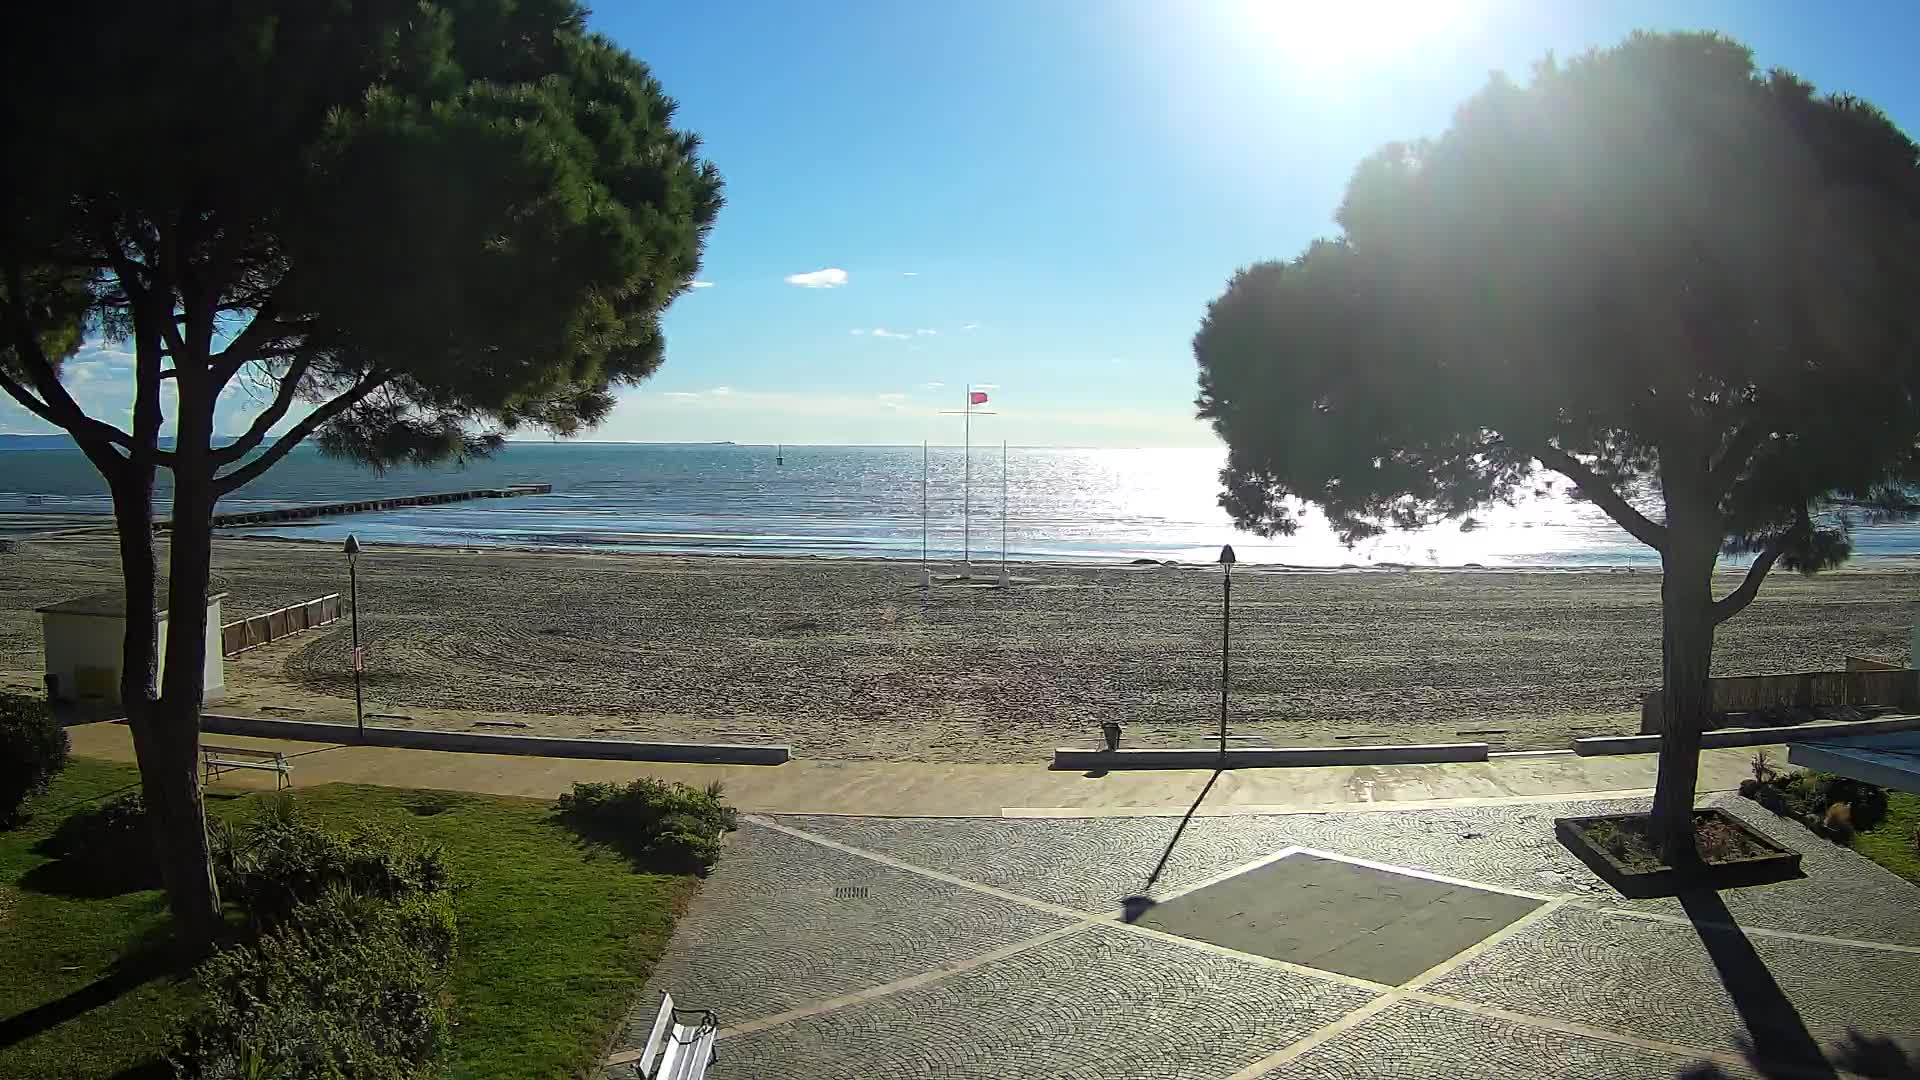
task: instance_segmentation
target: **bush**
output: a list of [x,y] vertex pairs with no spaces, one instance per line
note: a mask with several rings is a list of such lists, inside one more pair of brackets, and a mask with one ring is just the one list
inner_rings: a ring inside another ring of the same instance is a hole
[[74,889],[94,895],[111,895],[137,889],[157,887],[161,880],[158,850],[142,795],[135,791],[118,797],[99,807],[78,812],[66,819],[36,850],[61,860],[62,878]]
[[1850,841],[1855,831],[1850,803],[1836,802],[1829,805],[1824,813],[1823,824],[1828,835],[1837,841],[1844,843]]
[[723,789],[718,783],[703,789],[641,777],[623,786],[610,783],[575,783],[571,792],[559,796],[557,814],[584,837],[609,844],[650,869],[707,871],[719,860],[721,834],[737,827],[737,812],[722,801]]
[[1889,796],[1884,788],[1834,774],[1808,770],[1793,776],[1782,785],[1786,799],[1804,813],[1823,819],[1832,805],[1842,803],[1849,804],[1853,829],[1870,829],[1886,817]]
[[290,797],[268,801],[265,815],[241,830],[219,830],[211,837],[216,869],[224,897],[243,907],[254,930],[267,930],[287,920],[301,904],[312,903],[337,890],[360,898],[395,901],[423,894],[442,894],[452,890],[452,877],[441,850],[416,846],[375,830],[342,836],[304,823],[297,817]]
[[68,755],[69,740],[66,731],[55,719],[45,704],[37,699],[20,695],[0,693],[0,828],[10,827],[19,822],[21,806],[30,798],[44,793],[53,777],[65,767]]
[[423,1080],[434,1075],[449,1033],[447,980],[457,938],[450,892],[420,893],[398,901],[377,900],[337,890],[291,911],[281,924],[249,946],[223,951],[202,965],[198,973],[205,997],[172,1056],[177,1075],[188,1080],[344,1080]]

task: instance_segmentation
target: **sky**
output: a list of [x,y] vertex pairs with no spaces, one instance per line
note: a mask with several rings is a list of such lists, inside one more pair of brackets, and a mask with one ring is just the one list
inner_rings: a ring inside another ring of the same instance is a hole
[[[981,0],[955,5],[852,0],[828,6],[765,1],[657,5],[606,0],[590,24],[644,60],[679,104],[678,125],[699,132],[728,186],[697,284],[666,315],[667,364],[643,387],[629,389],[593,440],[957,444],[965,388],[986,387],[995,415],[975,420],[975,438],[1026,445],[1215,446],[1215,436],[1192,416],[1196,374],[1188,345],[1206,306],[1239,266],[1291,255],[1335,229],[1331,218],[1353,165],[1384,141],[1441,133],[1453,108],[1497,69],[1522,77],[1537,58],[1616,43],[1633,29],[1717,29],[1754,47],[1759,63],[1874,101],[1911,132],[1920,121],[1920,82],[1908,74],[1920,6],[1896,3],[1477,0]],[[127,415],[128,357],[110,342],[93,342],[65,370],[77,396],[104,419]],[[219,430],[239,431],[265,400],[243,388],[221,402]],[[0,431],[47,430],[9,402],[0,408]]]

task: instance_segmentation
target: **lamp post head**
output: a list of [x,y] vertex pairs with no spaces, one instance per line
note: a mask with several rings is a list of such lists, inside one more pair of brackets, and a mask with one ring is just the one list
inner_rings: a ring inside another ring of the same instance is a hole
[[361,549],[356,537],[352,534],[349,534],[344,543],[343,548],[344,553],[350,556],[357,556]]
[[1230,566],[1236,562],[1236,557],[1233,549],[1231,545],[1223,545],[1217,561],[1225,566]]

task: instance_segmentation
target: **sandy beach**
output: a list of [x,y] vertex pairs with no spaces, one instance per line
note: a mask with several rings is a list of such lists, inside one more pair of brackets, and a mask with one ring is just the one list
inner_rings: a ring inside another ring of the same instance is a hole
[[[384,547],[361,557],[360,626],[368,645],[367,708],[380,724],[488,730],[480,721],[523,722],[531,732],[617,738],[791,742],[796,755],[818,758],[998,762],[1041,760],[1054,745],[1093,743],[1101,720],[1119,719],[1130,744],[1198,744],[1217,730],[1220,577],[1217,568],[1021,566],[1033,582],[1007,591],[950,585],[922,595],[909,564]],[[1300,573],[1242,568],[1235,573],[1232,732],[1255,746],[1484,739],[1499,749],[1558,748],[1577,735],[1634,730],[1638,694],[1659,685],[1659,575],[1653,571]],[[1715,667],[1721,674],[1837,667],[1846,654],[1902,658],[1920,575],[1898,564],[1806,578],[1776,573],[1750,609],[1721,629]],[[115,548],[96,537],[28,541],[0,558],[0,682],[22,689],[40,687],[39,605],[118,586]],[[353,711],[346,621],[229,659],[223,712],[350,721]],[[348,587],[344,558],[329,545],[238,539],[217,541],[215,559],[228,621]]]

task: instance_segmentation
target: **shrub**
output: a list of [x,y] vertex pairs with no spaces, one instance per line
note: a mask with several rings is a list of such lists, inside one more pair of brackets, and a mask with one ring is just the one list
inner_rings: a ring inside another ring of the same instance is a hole
[[74,813],[35,850],[62,860],[63,876],[75,889],[92,894],[107,895],[160,885],[159,855],[142,795],[137,792],[121,795],[96,808]]
[[220,830],[211,839],[224,897],[242,906],[255,930],[269,929],[288,919],[300,904],[313,902],[334,891],[344,891],[361,898],[394,901],[421,894],[444,894],[452,888],[451,872],[440,849],[420,847],[375,830],[349,835],[336,834],[304,823],[294,811],[291,798],[268,801],[263,817],[241,830]]
[[45,792],[52,778],[66,766],[69,743],[68,735],[42,701],[21,695],[0,693],[0,828],[10,827],[20,821],[20,809],[28,799]]
[[1770,755],[1765,749],[1755,752],[1750,764],[1754,780],[1760,784],[1771,784],[1777,782],[1779,778],[1778,770],[1774,765]]
[[1782,786],[1787,801],[1803,813],[1823,820],[1829,807],[1837,803],[1849,804],[1852,824],[1855,829],[1869,829],[1885,818],[1888,806],[1886,789],[1835,774],[1806,770],[1788,779]]
[[290,912],[281,924],[251,945],[222,951],[198,969],[205,997],[172,1056],[177,1075],[188,1080],[244,1080],[265,1075],[280,1080],[423,1080],[434,1075],[449,1032],[447,979],[457,939],[450,892],[420,893],[399,901],[376,900],[338,890]]
[[1823,825],[1829,836],[1842,843],[1850,841],[1855,831],[1850,803],[1836,802],[1829,805],[1824,814]]
[[668,783],[642,777],[623,786],[610,783],[576,783],[570,792],[560,795],[556,810],[560,818],[584,837],[609,844],[648,868],[705,872],[719,859],[721,835],[737,826],[737,812],[722,801],[723,787],[716,783],[703,790],[679,783]]

